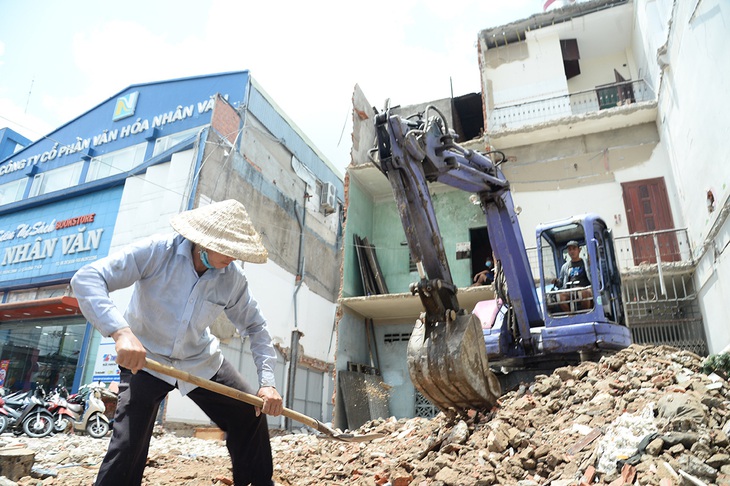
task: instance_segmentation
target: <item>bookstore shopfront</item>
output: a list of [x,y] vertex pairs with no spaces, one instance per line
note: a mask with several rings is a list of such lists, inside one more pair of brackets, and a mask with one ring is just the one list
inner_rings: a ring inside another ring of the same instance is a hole
[[89,353],[89,349],[98,349],[102,339],[87,323],[80,311],[68,283],[74,272],[84,264],[107,254],[117,214],[121,192],[120,187],[79,196],[0,216],[0,275],[5,289],[0,307],[0,385],[7,391],[29,390],[39,383],[47,390],[62,382],[70,388],[83,382],[105,379],[97,363],[97,352]]

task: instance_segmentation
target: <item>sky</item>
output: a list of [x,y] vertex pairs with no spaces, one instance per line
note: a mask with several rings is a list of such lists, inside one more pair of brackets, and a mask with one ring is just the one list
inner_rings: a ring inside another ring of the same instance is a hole
[[86,0],[0,0],[0,128],[8,127],[35,141],[131,85],[200,75],[247,70],[276,103],[342,175],[350,160],[352,95],[357,83],[372,106],[382,108],[388,98],[392,106],[413,104],[481,91],[477,51],[478,32],[542,12],[542,0],[366,0],[252,1],[240,0],[127,0],[123,2],[102,2]]

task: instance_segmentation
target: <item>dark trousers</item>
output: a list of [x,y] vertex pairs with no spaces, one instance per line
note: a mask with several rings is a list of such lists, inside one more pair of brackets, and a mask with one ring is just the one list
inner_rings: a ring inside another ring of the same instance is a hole
[[[95,482],[95,486],[132,486],[141,484],[154,425],[161,401],[174,387],[144,371],[133,374],[127,369],[121,368],[119,396],[110,444]],[[256,418],[254,406],[199,387],[187,394],[216,425],[226,432],[226,443],[232,462],[233,478],[235,486],[268,486],[272,485],[273,464],[267,424],[264,413]],[[233,366],[225,361],[212,380],[248,393],[255,393]]]

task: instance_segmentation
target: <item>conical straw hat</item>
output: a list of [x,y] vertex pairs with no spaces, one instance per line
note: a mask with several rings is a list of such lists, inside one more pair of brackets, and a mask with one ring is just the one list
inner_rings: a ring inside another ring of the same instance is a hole
[[261,237],[254,227],[243,204],[236,200],[230,199],[180,213],[172,217],[170,221],[171,226],[181,235],[191,241],[207,249],[250,263],[266,263],[268,254]]

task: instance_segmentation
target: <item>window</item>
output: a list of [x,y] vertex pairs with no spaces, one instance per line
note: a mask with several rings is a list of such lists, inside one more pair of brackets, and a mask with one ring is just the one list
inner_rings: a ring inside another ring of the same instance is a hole
[[164,137],[160,138],[155,141],[155,145],[153,153],[154,157],[164,152],[180,142],[191,137],[199,131],[201,127],[196,127],[191,129],[180,132]]
[[[552,282],[559,274],[560,266],[565,262],[564,257],[561,256],[559,262],[556,267],[556,257],[554,247],[549,242],[545,235],[541,235],[541,243],[540,250],[542,254],[542,260],[544,271],[546,285]],[[534,271],[532,276],[535,276]],[[539,272],[537,276],[539,279]]]
[[69,188],[78,184],[84,163],[83,160],[75,163],[41,173],[36,174],[33,179],[29,196],[33,197]]
[[86,324],[77,319],[71,320],[50,319],[49,320],[22,322],[9,322],[3,324],[3,331],[0,335],[0,361],[6,361],[5,377],[2,387],[11,392],[31,389],[34,383],[39,383],[47,390],[53,387],[62,379],[69,386],[73,383],[83,340]]
[[22,198],[27,182],[27,178],[25,178],[0,185],[0,205],[7,204],[20,200]]
[[417,390],[415,392],[415,413],[416,417],[433,418],[437,416],[440,411],[437,406],[432,403],[423,395]]
[[561,50],[563,59],[564,69],[567,80],[577,76],[581,73],[579,62],[580,56],[576,39],[565,39],[560,41]]
[[61,284],[63,285],[51,286],[11,291],[7,293],[6,303],[37,300],[70,295],[70,288],[68,284]]
[[320,420],[324,420],[322,406],[322,398],[324,383],[324,374],[321,372],[301,367],[297,367],[296,382],[294,392],[294,402],[293,407],[295,410]]
[[94,157],[91,161],[86,179],[86,182],[97,180],[131,170],[143,162],[147,144],[146,142],[120,150]]
[[411,334],[410,332],[406,333],[384,333],[384,343],[401,342],[407,342],[410,340]]

